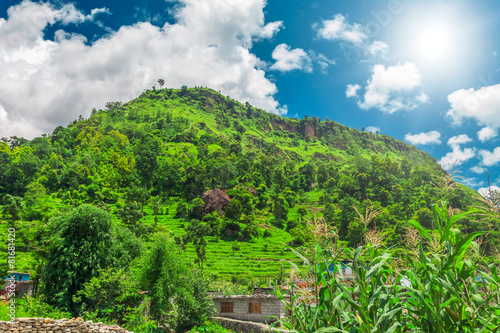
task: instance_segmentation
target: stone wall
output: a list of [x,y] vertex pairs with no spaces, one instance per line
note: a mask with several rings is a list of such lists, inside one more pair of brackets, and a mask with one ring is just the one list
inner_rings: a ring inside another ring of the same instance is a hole
[[281,329],[270,329],[268,325],[252,322],[242,321],[234,319],[218,317],[212,317],[211,319],[215,321],[224,328],[232,330],[238,333],[259,333],[282,332],[289,332]]
[[20,281],[16,282],[16,297],[21,298],[27,295],[28,296],[32,297],[33,295],[33,290],[34,284],[33,286],[33,281]]
[[125,329],[115,325],[105,325],[101,323],[94,323],[91,321],[85,321],[81,318],[71,319],[63,319],[57,320],[41,318],[18,318],[13,321],[15,322],[7,321],[0,321],[0,333],[27,333],[32,332],[45,333],[134,333],[128,331]]
[[[285,309],[285,305],[276,295],[231,295],[233,296],[213,297],[214,304],[217,311],[217,316],[246,321],[259,322],[268,324],[274,321],[284,318],[286,314]],[[262,311],[261,313],[249,313],[249,303],[260,303]],[[233,312],[222,312],[222,303],[233,303]],[[269,316],[273,316],[277,318],[266,318]]]

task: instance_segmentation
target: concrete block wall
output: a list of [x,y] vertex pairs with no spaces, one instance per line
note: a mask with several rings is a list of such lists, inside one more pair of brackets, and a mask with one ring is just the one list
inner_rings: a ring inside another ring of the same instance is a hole
[[55,320],[47,318],[17,318],[13,321],[0,321],[0,333],[27,333],[31,332],[38,333],[134,333],[128,331],[125,329],[115,325],[105,325],[102,323],[94,323],[91,321],[85,321],[81,318],[71,319],[65,319]]

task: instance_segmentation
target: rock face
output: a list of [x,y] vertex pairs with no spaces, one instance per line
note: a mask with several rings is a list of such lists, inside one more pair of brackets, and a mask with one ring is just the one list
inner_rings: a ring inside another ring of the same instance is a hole
[[231,200],[229,196],[223,191],[219,189],[213,189],[206,192],[202,194],[201,198],[204,202],[205,205],[204,210],[204,214],[209,214],[216,210],[221,217],[224,213],[224,211]]

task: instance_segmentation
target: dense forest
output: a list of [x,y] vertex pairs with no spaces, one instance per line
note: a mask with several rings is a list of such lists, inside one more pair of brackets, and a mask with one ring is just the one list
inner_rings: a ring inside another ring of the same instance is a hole
[[[365,244],[367,235],[375,235],[397,254],[407,247],[405,236],[411,219],[416,220],[426,230],[436,229],[433,205],[446,200],[451,215],[476,207],[477,211],[458,220],[456,225],[465,235],[488,227],[489,234],[483,235],[481,246],[488,254],[498,247],[498,219],[477,217],[488,211],[488,203],[473,190],[458,183],[429,155],[413,146],[383,134],[348,128],[331,120],[305,116],[303,120],[281,117],[233,100],[207,88],[154,89],[127,103],[109,102],[103,111],[94,109],[88,119],[81,117],[65,127],[59,126],[52,133],[30,140],[17,137],[3,138],[0,144],[0,192],[2,231],[12,228],[16,229],[17,270],[29,272],[52,306],[78,315],[79,311],[101,310],[106,307],[98,301],[100,284],[120,281],[117,294],[135,288],[152,289],[151,279],[159,279],[158,262],[170,262],[179,276],[191,269],[176,262],[194,263],[198,268],[185,283],[186,293],[201,293],[197,286],[216,288],[227,284],[245,286],[265,284],[268,278],[283,281],[291,267],[282,265],[281,259],[297,260],[291,250],[304,251],[318,243],[316,228],[322,223],[338,244],[349,247]],[[220,210],[208,211],[202,194],[217,188],[230,198]],[[100,249],[96,255],[68,256],[69,249],[81,249],[83,241],[86,249]],[[76,269],[76,265],[94,267],[68,281],[66,272]],[[180,330],[191,325],[188,314],[179,314]],[[112,304],[141,303],[128,294]],[[180,308],[193,299],[178,297]],[[131,269],[134,279],[123,278]],[[190,303],[185,309],[203,307]],[[2,249],[3,263],[7,253]],[[157,304],[166,301],[158,297]]]

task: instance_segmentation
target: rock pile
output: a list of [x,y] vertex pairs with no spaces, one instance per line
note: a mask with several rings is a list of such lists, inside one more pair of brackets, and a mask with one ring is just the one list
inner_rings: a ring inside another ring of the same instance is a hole
[[64,319],[55,320],[47,318],[18,318],[13,321],[0,321],[0,333],[27,333],[31,332],[56,333],[134,333],[115,325],[106,325],[102,323],[94,323],[91,321],[84,321],[82,318]]

